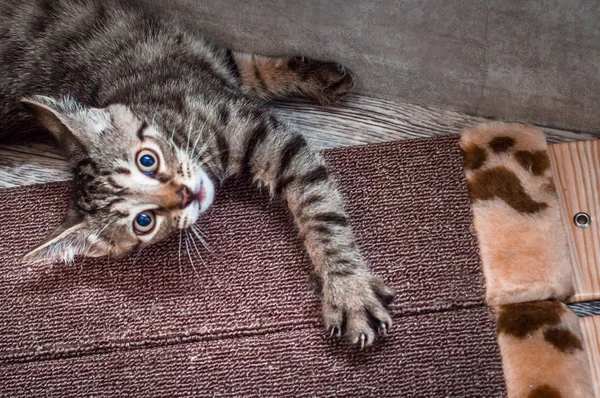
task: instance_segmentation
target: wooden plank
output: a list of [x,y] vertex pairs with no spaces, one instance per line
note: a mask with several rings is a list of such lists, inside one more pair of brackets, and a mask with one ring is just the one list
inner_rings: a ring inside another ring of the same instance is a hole
[[591,317],[580,318],[580,324],[584,339],[585,349],[587,353],[591,371],[592,382],[594,387],[595,398],[600,398],[600,316],[595,316]]
[[[592,140],[572,143],[554,144],[549,146],[549,152],[559,198],[563,223],[568,240],[574,274],[575,295],[571,301],[576,302],[600,299],[600,140]],[[573,221],[574,215],[580,212],[584,212],[590,215],[592,219],[591,225],[587,228],[578,228]]]
[[19,146],[12,149],[0,148],[0,187],[3,188],[49,182],[70,180],[72,178],[67,162],[62,158],[55,158],[46,156],[41,153],[44,148],[40,148],[40,153],[33,153],[37,147],[32,144],[30,153],[24,148]]
[[[312,138],[323,147],[364,144],[414,138],[426,138],[441,134],[455,133],[483,122],[491,120],[436,108],[430,108],[358,95],[350,95],[334,106],[324,107],[300,100],[274,104],[274,109],[281,117],[293,123],[306,135]],[[548,142],[568,142],[595,138],[594,134],[580,133],[539,126],[546,134]]]
[[[342,146],[355,145],[414,138],[426,138],[441,134],[455,133],[463,129],[485,121],[486,119],[434,108],[428,108],[358,95],[351,95],[339,103],[332,106],[320,106],[302,100],[272,104],[276,113],[306,135],[318,149]],[[57,148],[44,144],[27,144],[16,146],[0,146],[0,188],[47,182],[67,180],[71,178],[66,164]],[[552,129],[544,128],[550,142],[560,142],[592,138],[592,135]]]

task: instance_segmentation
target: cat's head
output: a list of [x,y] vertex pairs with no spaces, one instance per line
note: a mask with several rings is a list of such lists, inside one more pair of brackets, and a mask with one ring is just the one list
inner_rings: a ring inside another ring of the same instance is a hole
[[37,119],[55,136],[70,160],[74,176],[73,194],[67,214],[62,224],[42,243],[23,258],[27,261],[46,260],[61,260],[69,262],[77,255],[96,257],[101,256],[122,256],[134,250],[160,241],[176,230],[189,228],[195,223],[199,215],[211,205],[214,195],[214,185],[203,168],[196,149],[203,145],[193,141],[182,147],[175,144],[171,132],[161,131],[150,121],[140,119],[125,105],[112,105],[105,108],[85,108],[69,98],[59,100],[37,96],[22,100],[34,113]]

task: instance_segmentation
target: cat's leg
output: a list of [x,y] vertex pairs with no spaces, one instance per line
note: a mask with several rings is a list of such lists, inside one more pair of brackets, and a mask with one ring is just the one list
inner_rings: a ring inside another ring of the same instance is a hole
[[334,180],[319,154],[310,148],[305,138],[260,108],[238,110],[236,134],[227,138],[229,153],[225,167],[230,173],[250,173],[259,183],[267,186],[272,193],[282,195],[288,205],[313,265],[313,276],[319,283],[322,295],[324,322],[329,334],[345,337],[352,343],[363,346],[370,345],[378,335],[386,334],[392,323],[388,309],[395,293],[379,279],[372,275],[357,246],[344,205],[343,200]]
[[306,97],[325,104],[336,101],[349,92],[354,87],[354,77],[352,73],[341,65],[333,62],[318,61],[302,57],[273,58],[236,52],[229,52],[230,61],[240,79],[243,91],[248,95],[262,100],[279,99],[289,97]]

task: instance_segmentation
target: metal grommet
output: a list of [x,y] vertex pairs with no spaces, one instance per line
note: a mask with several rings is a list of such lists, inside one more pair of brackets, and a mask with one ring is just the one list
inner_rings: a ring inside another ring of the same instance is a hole
[[579,228],[588,228],[591,224],[591,216],[588,214],[584,212],[579,212],[574,216],[573,221],[575,225]]

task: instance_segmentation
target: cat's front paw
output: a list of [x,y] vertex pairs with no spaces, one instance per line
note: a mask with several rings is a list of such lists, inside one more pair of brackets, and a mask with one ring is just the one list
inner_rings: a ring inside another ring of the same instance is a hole
[[379,279],[366,272],[364,275],[341,276],[330,279],[323,288],[323,316],[326,329],[330,336],[343,337],[351,344],[360,346],[361,349],[372,344],[378,336],[384,336],[392,326],[392,321],[389,311],[389,307],[394,298],[394,291],[387,286]]

